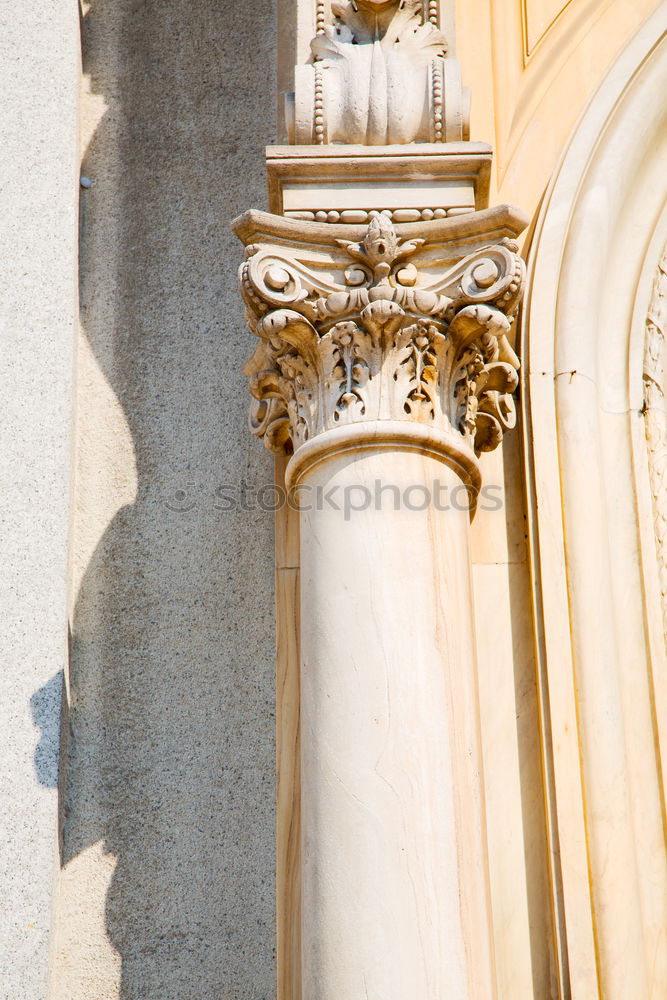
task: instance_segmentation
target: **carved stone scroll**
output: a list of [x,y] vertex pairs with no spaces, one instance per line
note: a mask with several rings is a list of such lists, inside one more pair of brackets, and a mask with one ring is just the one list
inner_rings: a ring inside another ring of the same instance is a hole
[[299,144],[347,143],[373,146],[417,142],[453,142],[469,138],[469,96],[462,90],[458,61],[447,57],[448,42],[437,26],[437,5],[429,4],[427,10],[420,0],[358,0],[331,3],[329,18],[322,4],[317,9],[317,31],[311,43],[312,61],[295,69],[295,93],[288,97],[287,118],[290,141]]

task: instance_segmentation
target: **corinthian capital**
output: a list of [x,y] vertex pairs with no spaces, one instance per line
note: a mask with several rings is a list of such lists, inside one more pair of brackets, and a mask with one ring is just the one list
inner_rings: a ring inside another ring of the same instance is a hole
[[507,338],[524,288],[524,266],[512,236],[522,228],[508,208],[478,212],[466,219],[394,226],[386,215],[376,214],[366,228],[292,221],[256,212],[247,213],[235,227],[247,247],[247,258],[240,268],[240,284],[250,328],[259,342],[246,368],[253,400],[251,427],[271,451],[290,454],[320,434],[340,426],[372,421],[397,421],[427,425],[455,436],[471,454],[495,448],[515,422],[514,396],[519,362]]

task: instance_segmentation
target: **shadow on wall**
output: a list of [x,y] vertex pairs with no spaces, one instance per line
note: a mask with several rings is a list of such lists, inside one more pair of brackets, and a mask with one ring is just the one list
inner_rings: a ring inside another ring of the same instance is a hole
[[35,749],[34,760],[35,771],[40,785],[47,788],[58,788],[60,729],[60,720],[63,683],[63,674],[60,670],[44,685],[33,694],[30,700],[30,708],[33,721],[40,731],[39,740]]
[[[73,623],[67,765],[61,800],[63,868],[98,841],[118,860],[105,899],[105,930],[121,961],[120,1000],[266,1000],[274,995],[274,842],[273,527],[270,513],[217,510],[214,490],[223,483],[270,481],[272,462],[247,431],[247,386],[241,370],[251,347],[235,287],[241,248],[229,232],[228,221],[247,207],[264,205],[263,146],[274,136],[274,12],[271,0],[240,4],[224,0],[93,0],[83,19],[84,72],[107,109],[84,156],[82,171],[93,183],[82,195],[81,320],[95,359],[122,407],[133,439],[138,477],[137,501],[119,510],[98,544],[79,589]],[[81,397],[77,449],[89,463],[77,486],[77,523],[95,524],[95,468],[113,479],[114,427],[109,427],[102,452],[93,454],[86,423],[96,408],[85,388]],[[99,907],[89,884],[64,880],[63,918],[78,910],[82,942],[87,932],[86,906]],[[75,984],[59,983],[58,997],[93,1000],[93,995]],[[92,938],[82,947],[89,969],[106,960]],[[195,502],[182,505],[167,502],[187,483]]]

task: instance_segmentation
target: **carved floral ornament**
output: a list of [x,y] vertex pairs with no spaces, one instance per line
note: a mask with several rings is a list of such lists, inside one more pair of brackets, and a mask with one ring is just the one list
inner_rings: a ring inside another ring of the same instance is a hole
[[[249,243],[240,272],[240,286],[247,309],[247,323],[260,340],[245,370],[255,402],[251,414],[251,429],[276,453],[290,454],[317,435],[345,424],[387,420],[417,422],[454,434],[471,453],[494,449],[516,421],[514,398],[519,362],[507,339],[520,300],[524,281],[524,267],[515,242],[506,237],[443,267],[428,256],[428,238],[400,238],[387,216],[375,215],[359,242],[332,237],[327,247],[308,242],[309,231],[332,230],[309,223],[302,224],[304,242]],[[427,229],[434,223],[403,229]]]

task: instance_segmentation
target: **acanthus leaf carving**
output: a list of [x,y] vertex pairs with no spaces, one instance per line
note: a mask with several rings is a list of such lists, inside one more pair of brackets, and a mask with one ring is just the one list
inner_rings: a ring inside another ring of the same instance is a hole
[[373,218],[360,242],[339,239],[325,250],[315,245],[265,245],[257,248],[241,267],[240,284],[247,308],[249,325],[260,341],[246,369],[255,403],[250,425],[272,451],[293,451],[316,435],[341,424],[367,420],[408,420],[456,431],[472,451],[493,450],[516,421],[514,400],[519,362],[507,339],[520,298],[524,279],[523,263],[512,240],[482,248],[441,270],[429,264],[427,238],[401,239],[386,215]]

